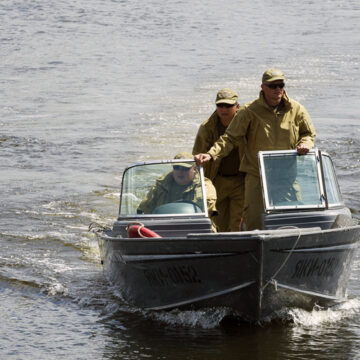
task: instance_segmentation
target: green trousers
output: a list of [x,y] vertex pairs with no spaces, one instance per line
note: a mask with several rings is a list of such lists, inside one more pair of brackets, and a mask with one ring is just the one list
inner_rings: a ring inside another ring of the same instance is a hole
[[219,214],[213,218],[213,220],[219,232],[234,231],[239,231],[239,227],[242,216],[242,212],[244,203],[244,197],[245,173],[239,173],[239,175],[235,176],[224,177],[219,175],[215,177],[213,183],[216,189],[217,195],[216,207]]
[[263,225],[262,214],[264,213],[264,209],[262,193],[260,177],[252,175],[247,172],[245,179],[245,194],[244,205],[243,218],[246,226],[246,230],[262,229]]

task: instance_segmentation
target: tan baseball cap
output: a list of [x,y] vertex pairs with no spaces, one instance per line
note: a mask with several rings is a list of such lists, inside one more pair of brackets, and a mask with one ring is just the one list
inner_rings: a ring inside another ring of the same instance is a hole
[[[187,152],[181,152],[176,155],[175,155],[174,159],[192,159],[193,157],[193,155]],[[195,164],[189,163],[178,163],[174,164],[177,165],[188,168],[190,168]]]
[[232,105],[237,103],[238,99],[238,95],[236,91],[232,89],[228,88],[224,88],[224,89],[219,90],[217,94],[215,104],[225,103],[226,104],[230,104]]
[[279,69],[273,68],[271,68],[264,72],[264,73],[262,77],[262,83],[270,82],[278,80],[285,80],[285,77],[283,72]]

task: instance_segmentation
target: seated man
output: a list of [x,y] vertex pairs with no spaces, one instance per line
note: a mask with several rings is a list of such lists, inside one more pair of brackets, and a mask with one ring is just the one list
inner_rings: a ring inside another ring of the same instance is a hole
[[[161,205],[181,200],[194,202],[201,208],[203,208],[203,199],[199,174],[198,173],[197,166],[190,163],[175,163],[172,171],[156,180],[156,184],[151,189],[139,206],[138,211],[145,214],[152,214],[155,208]],[[205,178],[205,187],[207,199],[208,214],[210,218],[217,214],[215,206],[216,200],[216,191],[213,185],[209,179]],[[175,156],[175,159],[191,159],[193,156],[189,153],[180,153]]]

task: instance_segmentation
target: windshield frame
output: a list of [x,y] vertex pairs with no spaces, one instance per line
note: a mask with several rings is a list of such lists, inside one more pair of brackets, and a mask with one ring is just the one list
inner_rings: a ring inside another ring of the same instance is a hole
[[[276,211],[297,210],[323,210],[329,207],[326,194],[322,165],[320,160],[321,154],[318,149],[312,149],[307,154],[299,155],[296,150],[259,151],[258,157],[262,190],[265,213],[268,213]],[[270,200],[269,182],[266,175],[266,167],[267,165],[265,159],[273,157],[287,157],[287,156],[291,157],[298,156],[309,156],[314,157],[315,161],[317,182],[319,193],[319,199],[317,199],[318,203],[309,204],[283,205],[273,205]]]

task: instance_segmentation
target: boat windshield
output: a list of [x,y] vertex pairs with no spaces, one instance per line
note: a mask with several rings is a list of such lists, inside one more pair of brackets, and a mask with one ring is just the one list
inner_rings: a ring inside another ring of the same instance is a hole
[[207,213],[205,198],[203,190],[204,185],[202,168],[198,168],[193,160],[170,160],[165,162],[141,163],[127,168],[123,174],[122,187],[120,202],[120,216],[160,216],[165,214],[169,215],[194,214],[202,214]]
[[344,205],[339,185],[337,179],[334,167],[331,159],[328,154],[322,153],[321,155],[323,171],[325,183],[326,192],[326,196],[328,201],[329,207],[335,206]]
[[[265,208],[267,212],[274,210],[297,209],[309,209],[324,208],[342,203],[340,191],[336,178],[334,169],[331,160],[328,155],[321,155],[319,151],[315,149],[304,155],[298,155],[296,151],[269,151],[259,152],[259,160]],[[322,160],[320,163],[320,155]]]

